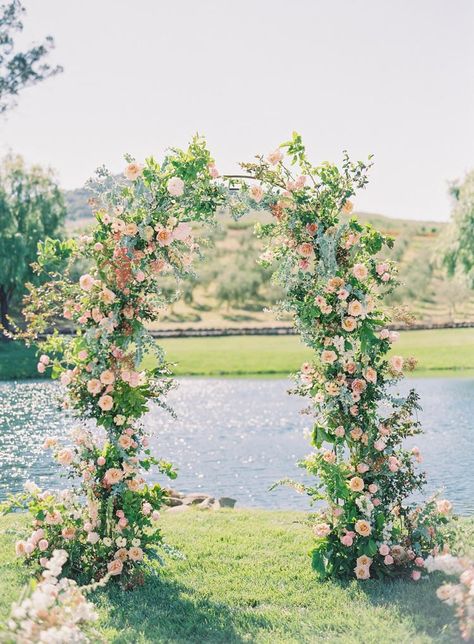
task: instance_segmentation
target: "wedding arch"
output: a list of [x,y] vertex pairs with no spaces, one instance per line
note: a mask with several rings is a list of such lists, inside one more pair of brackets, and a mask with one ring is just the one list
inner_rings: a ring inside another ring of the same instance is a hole
[[[31,341],[53,324],[59,313],[78,329],[72,338],[53,332],[40,345],[39,372],[49,371],[65,387],[65,404],[79,419],[71,447],[52,437],[45,442],[59,463],[69,468],[72,479],[81,481],[72,492],[43,492],[33,484],[7,504],[9,508],[28,507],[33,518],[33,532],[15,547],[40,572],[60,549],[67,553],[63,575],[86,580],[120,578],[128,584],[138,583],[160,547],[159,510],[166,501],[166,491],[159,485],[147,485],[142,472],[153,468],[174,479],[173,466],[152,456],[141,420],[152,400],[166,408],[165,395],[172,385],[170,367],[145,326],[168,301],[158,285],[164,273],[184,280],[200,251],[191,223],[213,224],[219,207],[228,207],[236,218],[251,209],[265,208],[273,215],[272,223],[259,226],[258,232],[268,243],[260,261],[275,268],[274,278],[286,291],[280,308],[290,313],[303,340],[314,352],[314,360],[304,364],[295,376],[295,393],[308,398],[308,413],[314,417],[311,454],[301,463],[315,479],[311,486],[294,485],[325,505],[312,516],[315,543],[312,555],[313,567],[320,576],[368,578],[374,576],[403,574],[419,580],[426,557],[444,546],[441,525],[447,521],[450,503],[434,499],[417,506],[406,499],[423,487],[425,476],[416,469],[419,452],[402,448],[403,440],[422,431],[416,417],[418,398],[413,390],[404,398],[394,396],[389,389],[412,363],[389,353],[397,335],[388,329],[390,319],[382,304],[383,295],[396,286],[396,265],[378,257],[393,241],[351,215],[353,194],[366,186],[371,161],[352,163],[345,152],[341,168],[327,162],[315,167],[309,162],[300,136],[296,134],[269,155],[241,165],[248,175],[222,180],[203,139],[195,137],[186,151],[173,148],[161,163],[150,157],[141,165],[129,156],[123,178],[116,179],[103,169],[98,172],[91,204],[97,221],[93,231],[77,240],[45,240],[40,247],[36,269],[43,282],[30,287],[25,309]],[[155,353],[158,366],[146,370],[141,366],[145,351]],[[79,280],[72,278],[72,268],[79,261],[89,266]]]

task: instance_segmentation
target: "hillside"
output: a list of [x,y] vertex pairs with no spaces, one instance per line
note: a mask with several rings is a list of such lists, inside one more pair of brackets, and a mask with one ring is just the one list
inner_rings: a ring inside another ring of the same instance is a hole
[[[236,222],[224,213],[219,218],[220,226],[211,232],[210,244],[205,250],[205,258],[198,266],[198,279],[182,285],[182,299],[173,305],[156,326],[195,326],[199,327],[252,326],[288,324],[284,319],[276,323],[272,314],[263,311],[279,299],[281,292],[270,281],[270,273],[256,264],[262,243],[253,234],[254,223],[267,215],[255,214]],[[463,283],[447,279],[439,260],[445,223],[389,218],[379,214],[359,213],[358,217],[397,239],[390,256],[399,262],[401,286],[386,302],[391,305],[406,304],[420,322],[434,323],[474,320],[474,294]],[[68,229],[72,232],[91,224],[90,210],[87,204],[88,193],[84,188],[65,193],[68,212]],[[164,287],[172,288],[171,282]]]

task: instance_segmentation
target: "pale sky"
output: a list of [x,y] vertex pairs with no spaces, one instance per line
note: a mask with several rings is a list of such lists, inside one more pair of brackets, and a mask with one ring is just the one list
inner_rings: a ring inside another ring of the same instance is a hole
[[0,153],[10,149],[24,155],[27,160],[55,167],[64,189],[78,187],[104,162],[113,172],[123,168],[123,153],[129,152],[139,159],[151,154],[160,157],[167,145],[183,146],[196,130],[205,135],[221,172],[237,171],[237,162],[271,150],[296,130],[303,135],[313,161],[338,160],[345,147],[355,159],[374,152],[376,163],[368,188],[355,200],[357,209],[407,218],[448,219],[450,204],[446,191],[448,181],[460,177],[474,166],[474,0],[24,0],[26,11],[24,39],[29,42],[51,33],[57,42],[50,60],[64,65],[64,74],[21,93],[18,106],[0,121]]

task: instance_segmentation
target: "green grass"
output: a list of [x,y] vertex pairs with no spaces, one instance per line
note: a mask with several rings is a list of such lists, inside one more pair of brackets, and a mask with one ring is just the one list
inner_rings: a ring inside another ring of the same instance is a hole
[[[435,592],[442,579],[436,576],[416,584],[410,581],[318,582],[311,571],[308,553],[312,542],[310,530],[301,524],[303,513],[254,510],[221,511],[204,513],[196,510],[180,515],[164,515],[163,529],[166,540],[186,554],[186,560],[169,559],[158,577],[148,577],[144,587],[127,593],[114,585],[94,597],[100,612],[99,629],[107,641],[118,643],[173,642],[285,642],[332,642],[352,644],[460,642],[452,610],[437,600]],[[15,531],[26,519],[17,517],[2,519],[0,525],[0,619],[6,619],[12,599],[17,598],[29,572],[12,556]]]
[[[230,375],[278,375],[283,376],[297,369],[303,361],[311,357],[311,351],[303,345],[298,336],[228,336],[224,337],[167,339],[160,341],[166,351],[168,359],[176,363],[175,375],[200,375],[207,376]],[[405,331],[400,334],[400,338],[393,351],[406,357],[414,355],[418,360],[417,375],[466,375],[467,370],[474,370],[474,329],[442,329],[426,331]]]
[[[175,374],[179,376],[199,375],[204,376],[285,376],[299,367],[303,361],[311,357],[311,351],[303,345],[298,336],[225,336],[221,337],[165,339],[157,341],[163,346],[170,361],[176,363]],[[415,375],[450,376],[474,376],[474,329],[443,329],[426,331],[406,331],[401,333],[399,341],[393,351],[406,357],[415,356],[418,361]],[[35,351],[17,343],[0,344],[0,379],[16,379],[37,377]],[[144,364],[150,367],[153,363],[153,358],[146,358]]]
[[38,360],[36,356],[36,349],[32,347],[28,348],[22,343],[18,342],[4,342],[0,340],[0,380],[15,379],[25,379],[38,377],[38,373],[36,367]]

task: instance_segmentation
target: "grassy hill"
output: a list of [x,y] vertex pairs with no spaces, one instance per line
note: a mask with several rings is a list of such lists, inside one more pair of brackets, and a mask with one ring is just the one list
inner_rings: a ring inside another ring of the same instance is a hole
[[[263,244],[253,234],[254,223],[271,216],[254,213],[235,223],[225,212],[218,216],[219,226],[210,233],[210,244],[205,250],[205,258],[198,266],[198,279],[182,285],[182,299],[171,307],[157,323],[157,327],[183,326],[190,327],[261,326],[289,323],[284,320],[276,322],[272,314],[264,311],[281,297],[281,291],[270,282],[270,272],[263,269],[256,262]],[[447,224],[442,223],[389,218],[379,214],[359,213],[360,219],[368,222],[397,240],[390,255],[399,262],[402,285],[387,301],[388,305],[407,304],[419,322],[434,323],[474,320],[474,293],[461,282],[447,279],[440,260],[443,237]],[[92,224],[85,188],[66,193],[68,212],[68,229],[73,233]],[[173,288],[171,280],[165,287]]]

